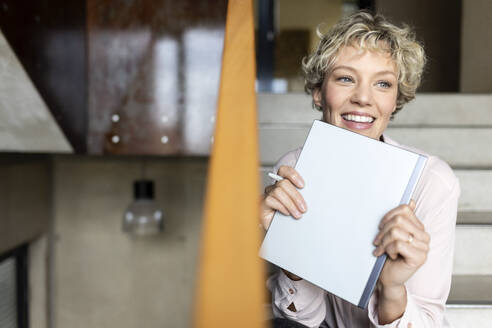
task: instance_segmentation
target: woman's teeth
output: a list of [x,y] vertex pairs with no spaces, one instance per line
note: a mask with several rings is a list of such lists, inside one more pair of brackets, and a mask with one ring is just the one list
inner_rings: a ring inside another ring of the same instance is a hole
[[344,114],[346,115],[342,115],[342,116],[345,120],[362,123],[372,123],[374,120],[374,118],[368,116],[364,116],[349,114]]

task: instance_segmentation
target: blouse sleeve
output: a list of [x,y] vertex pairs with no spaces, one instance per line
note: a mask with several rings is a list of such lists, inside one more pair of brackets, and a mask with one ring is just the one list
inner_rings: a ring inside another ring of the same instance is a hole
[[[272,308],[274,317],[286,318],[290,320],[298,322],[308,327],[318,327],[325,318],[326,314],[326,303],[324,290],[304,280],[294,281],[287,277],[281,269],[267,280],[267,285],[272,294]],[[294,308],[290,307],[293,303]]]
[[372,327],[397,327],[401,328],[414,327],[424,328],[429,327],[443,327],[445,305],[450,291],[453,263],[456,218],[457,214],[458,199],[460,194],[459,182],[445,162],[438,160],[427,172],[427,177],[415,192],[416,208],[416,216],[421,220],[431,237],[430,248],[426,262],[407,282],[405,286],[407,293],[407,302],[406,309],[402,317],[387,325],[380,325],[378,319],[378,295],[376,291],[370,299],[368,313]]

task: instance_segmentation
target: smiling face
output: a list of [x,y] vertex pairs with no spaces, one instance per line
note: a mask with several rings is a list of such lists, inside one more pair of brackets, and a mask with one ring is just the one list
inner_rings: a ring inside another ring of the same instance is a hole
[[391,115],[396,110],[396,100],[398,91],[397,68],[389,53],[383,52],[366,50],[362,51],[357,47],[347,46],[341,49],[332,69],[327,72],[321,87],[313,91],[313,99],[315,104],[323,109],[323,120],[328,123],[366,136],[378,140],[388,125]]

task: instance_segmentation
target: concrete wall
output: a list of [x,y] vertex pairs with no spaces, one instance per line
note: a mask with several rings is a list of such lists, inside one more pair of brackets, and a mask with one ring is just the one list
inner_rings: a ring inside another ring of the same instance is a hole
[[462,23],[461,72],[460,91],[470,93],[488,93],[492,92],[492,29],[489,27],[492,20],[492,2],[488,0],[463,0]]
[[165,233],[149,238],[131,238],[121,231],[122,214],[132,200],[132,185],[134,180],[141,178],[143,160],[133,157],[44,156],[0,154],[0,224],[0,253],[29,241],[29,313],[31,326],[39,328],[116,327],[188,327],[191,316],[197,254],[199,247],[202,210],[208,159],[146,158],[146,177],[155,180],[156,199],[165,211]]
[[460,20],[461,0],[436,0],[432,1],[418,0],[413,1],[399,0],[376,0],[376,10],[382,13],[394,23],[406,23],[415,28],[418,39],[423,41],[428,59],[428,63],[420,91],[423,92],[458,92],[459,88],[460,58]]
[[47,157],[9,154],[0,154],[0,253],[2,253],[30,241],[48,231],[51,208],[51,168],[50,163]]
[[135,158],[121,157],[71,157],[59,156],[54,161],[54,178],[55,286],[54,295],[56,328],[115,327],[121,328],[147,327],[187,327],[190,317],[194,284],[196,256],[200,237],[201,213],[205,184],[207,164],[207,159],[147,159],[146,176],[156,182],[156,200],[163,206],[165,213],[165,231],[162,235],[150,238],[132,239],[121,231],[122,215],[126,207],[132,200],[132,182],[141,177],[141,161]]

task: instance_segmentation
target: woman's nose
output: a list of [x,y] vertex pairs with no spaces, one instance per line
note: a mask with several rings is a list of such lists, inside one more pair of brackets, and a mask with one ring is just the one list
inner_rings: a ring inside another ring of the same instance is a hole
[[357,86],[353,89],[353,93],[351,99],[352,103],[356,103],[360,106],[367,106],[371,104],[372,104],[372,91],[370,85],[366,85],[361,83],[362,84],[355,85]]

